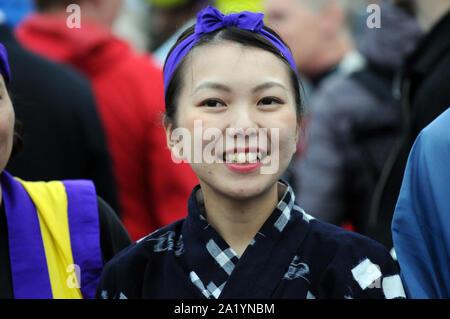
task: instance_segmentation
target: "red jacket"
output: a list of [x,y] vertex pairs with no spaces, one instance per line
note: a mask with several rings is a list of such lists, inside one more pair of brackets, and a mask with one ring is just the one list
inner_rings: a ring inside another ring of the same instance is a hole
[[[164,110],[164,105],[162,71],[152,61],[150,56],[135,54],[127,43],[113,36],[110,31],[83,20],[80,29],[71,29],[66,26],[66,16],[35,14],[25,20],[16,30],[16,35],[25,47],[50,59],[69,64],[80,70],[90,78],[107,138],[117,181],[122,222],[134,241],[156,229],[185,216],[187,211],[187,201],[193,186],[198,183],[196,176],[187,164],[176,165],[171,159],[161,121],[161,114]],[[57,87],[54,94],[58,94]]]

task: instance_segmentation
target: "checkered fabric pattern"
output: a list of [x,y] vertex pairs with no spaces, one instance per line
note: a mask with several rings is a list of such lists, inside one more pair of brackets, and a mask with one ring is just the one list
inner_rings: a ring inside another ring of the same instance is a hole
[[[219,266],[226,274],[226,279],[230,276],[240,258],[236,254],[231,247],[225,249],[221,249],[219,245],[213,240],[215,239],[211,239],[206,243],[206,248],[210,256],[215,260],[215,264]],[[192,282],[202,293],[206,298],[213,298],[218,299],[226,283],[226,280],[218,286],[213,281],[209,282],[206,286],[202,281],[199,276],[195,271],[191,271],[190,278]]]
[[226,283],[225,281],[222,285],[218,286],[213,282],[211,281],[205,288],[205,286],[195,271],[191,271],[190,273],[190,277],[191,281],[201,292],[205,297],[209,299],[213,298],[218,299]]
[[[231,247],[222,247],[212,238],[210,238],[205,245],[208,253],[214,260],[216,265],[218,265],[226,274],[225,278],[229,278],[239,261],[239,256],[235,253]],[[280,215],[276,219],[273,225],[279,232],[282,232],[290,219],[292,210],[295,209],[305,215],[304,211],[299,206],[295,205],[295,196],[292,189],[288,183],[281,181],[286,187],[286,190],[282,198],[272,213],[274,215]],[[195,271],[191,271],[190,278],[192,282],[202,293],[207,298],[218,298],[226,284],[227,280],[225,280],[222,284],[218,285],[211,280],[207,285],[202,281],[200,277]],[[260,236],[265,237],[262,233],[258,232],[249,245],[254,245]],[[201,214],[200,217],[201,220],[207,223],[206,219]],[[209,223],[203,229],[205,230],[209,228]]]
[[290,219],[291,213],[292,210],[295,202],[295,197],[294,193],[289,185],[286,185],[287,189],[285,193],[275,210],[281,211],[281,213],[279,217],[276,221],[274,225],[281,233]]
[[221,250],[219,246],[215,242],[212,238],[207,244],[206,247],[208,251],[218,264],[228,275],[232,275],[231,274],[240,258],[236,254],[231,247],[224,250]]

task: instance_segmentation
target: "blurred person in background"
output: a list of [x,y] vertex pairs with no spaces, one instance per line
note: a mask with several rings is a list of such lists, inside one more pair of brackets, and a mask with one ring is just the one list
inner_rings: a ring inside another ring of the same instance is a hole
[[[297,161],[295,168],[295,176],[297,196],[302,207],[318,219],[349,228],[365,234],[370,204],[374,190],[386,160],[398,137],[399,133],[401,105],[392,92],[392,88],[396,72],[405,56],[410,52],[421,35],[421,31],[415,20],[405,12],[386,3],[381,8],[382,28],[366,29],[361,42],[357,44],[357,49],[364,58],[365,64],[359,69],[355,69],[347,74],[334,74],[326,78],[311,100],[312,119],[310,136],[305,157]],[[390,228],[386,227],[383,231],[390,236]]]
[[[165,142],[165,136],[161,129],[161,113],[164,109],[164,102],[162,72],[147,54],[135,53],[126,42],[114,36],[111,31],[111,27],[122,4],[121,0],[81,0],[77,1],[35,0],[39,13],[28,16],[16,29],[17,38],[28,48],[51,59],[69,64],[79,69],[90,78],[96,99],[100,116],[104,126],[118,186],[119,200],[121,208],[121,219],[133,240],[137,240],[152,231],[184,216],[185,202],[197,180],[187,164],[174,164]],[[67,21],[69,15],[66,11],[67,4],[78,4],[81,9],[81,28],[68,28]]]
[[[450,106],[450,0],[432,0],[428,1],[414,0],[395,0],[395,5],[408,7],[417,18],[425,34],[414,50],[406,59],[401,74],[401,84],[399,88],[402,100],[402,127],[401,140],[393,150],[378,182],[370,213],[369,222],[371,234],[384,233],[380,230],[390,226],[398,197],[409,153],[414,142],[420,132]],[[422,244],[415,239],[411,238],[412,241]],[[442,152],[436,148],[435,152]],[[399,257],[401,267],[402,263]]]
[[[24,146],[21,132],[17,130],[14,108],[8,92],[11,83],[15,81],[15,69],[10,70],[6,48],[0,42],[0,204],[0,298],[33,299],[64,299],[93,298],[99,277],[102,271],[103,265],[121,250],[131,244],[130,238],[113,210],[102,198],[98,197],[93,183],[88,180],[68,180],[45,182],[29,182],[13,176],[4,169],[11,157],[20,152]],[[55,75],[50,63],[46,75]],[[41,126],[46,124],[36,119]],[[44,69],[41,63],[37,68]],[[34,77],[35,82],[41,80]],[[16,54],[16,49],[10,52]]]
[[306,104],[302,135],[297,152],[290,167],[285,174],[284,179],[295,185],[297,184],[295,170],[295,162],[300,161],[304,155],[308,144],[312,109],[315,103],[312,101],[314,97],[321,89],[321,85],[325,79],[334,74],[344,75],[361,68],[364,63],[364,59],[354,47],[350,23],[351,12],[349,2],[340,0],[265,0],[266,21],[287,43],[291,49],[300,75],[303,79],[304,89],[302,93],[305,95]]
[[342,71],[346,73],[361,65],[361,57],[355,49],[349,25],[350,9],[348,1],[342,0],[265,0],[266,22],[285,39],[293,52],[297,67],[300,73],[317,89],[320,85],[322,80],[336,71]]
[[408,294],[412,298],[426,299],[450,298],[450,200],[449,196],[450,182],[450,110],[449,108],[421,131],[412,147],[407,163],[399,197],[396,206],[392,223],[392,235],[397,258],[401,268],[401,276]]
[[[28,180],[90,179],[94,182],[98,193],[114,210],[118,209],[117,193],[116,186],[111,164],[111,160],[103,130],[98,114],[92,90],[87,79],[77,71],[67,66],[55,63],[43,58],[24,49],[15,38],[10,27],[10,9],[17,0],[1,0],[0,5],[0,11],[5,18],[5,23],[0,23],[0,40],[5,46],[9,53],[11,66],[14,70],[14,79],[8,88],[14,103],[17,122],[22,124],[25,148],[20,154],[16,154],[14,160],[9,162],[7,168],[10,173]],[[19,16],[16,11],[13,17]]]

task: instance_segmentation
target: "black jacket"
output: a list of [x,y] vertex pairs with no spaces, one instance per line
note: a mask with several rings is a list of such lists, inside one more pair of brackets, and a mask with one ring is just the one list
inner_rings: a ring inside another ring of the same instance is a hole
[[401,141],[393,151],[390,156],[377,187],[369,218],[370,231],[369,235],[387,246],[393,247],[391,236],[383,230],[390,227],[401,185],[404,171],[410,150],[416,138],[420,131],[448,108],[450,107],[450,11],[446,16],[424,37],[412,55],[408,57],[404,66],[401,86],[403,109],[403,131]]
[[94,99],[89,83],[82,75],[67,67],[46,60],[26,50],[17,42],[9,28],[4,25],[0,25],[0,42],[4,44],[7,50],[12,74],[12,79],[8,88],[14,107],[16,119],[23,123],[24,131],[24,151],[11,159],[6,169],[13,175],[29,181],[38,180],[89,179],[94,181],[98,193],[115,211],[119,211],[114,177],[112,171],[110,158],[101,124],[98,116]]

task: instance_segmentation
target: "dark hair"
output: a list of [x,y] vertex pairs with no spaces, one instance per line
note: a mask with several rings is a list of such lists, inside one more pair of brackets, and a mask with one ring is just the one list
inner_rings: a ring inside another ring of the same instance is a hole
[[71,4],[77,4],[81,1],[79,0],[34,0],[34,2],[38,11],[43,11],[56,7],[65,7]]
[[[193,47],[191,50],[195,48],[215,41],[226,40],[236,42],[245,46],[249,46],[259,48],[271,52],[281,59],[288,66],[292,84],[294,90],[297,115],[297,119],[301,120],[303,113],[303,107],[300,92],[300,82],[296,70],[293,70],[286,58],[280,52],[268,39],[258,33],[236,27],[225,27],[210,33],[205,34]],[[182,73],[183,67],[189,52],[180,62],[173,73],[165,94],[166,119],[175,125],[177,99],[182,85]],[[195,24],[183,32],[169,52],[168,57],[177,45],[195,32]],[[275,31],[264,25],[265,30],[282,40]],[[288,46],[283,42],[287,48]]]

